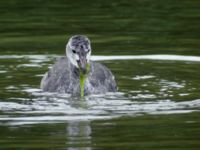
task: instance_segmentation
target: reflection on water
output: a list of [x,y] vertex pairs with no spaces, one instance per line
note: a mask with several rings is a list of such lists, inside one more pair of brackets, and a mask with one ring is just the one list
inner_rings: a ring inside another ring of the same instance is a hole
[[[68,94],[46,93],[37,88],[32,87],[38,87],[42,74],[52,60],[59,56],[55,55],[1,55],[0,61],[4,61],[10,59],[16,63],[12,64],[8,63],[1,66],[2,70],[7,70],[8,74],[13,78],[20,81],[20,85],[18,82],[9,81],[3,82],[1,92],[4,97],[0,102],[1,116],[1,124],[12,125],[35,124],[37,123],[74,121],[75,122],[81,120],[86,121],[91,120],[108,119],[123,116],[137,116],[145,113],[150,114],[160,114],[183,113],[197,111],[200,106],[200,98],[191,96],[197,94],[191,91],[195,91],[195,84],[190,87],[192,83],[189,78],[184,78],[180,77],[176,80],[164,77],[157,70],[153,71],[152,68],[158,67],[162,71],[162,65],[168,65],[169,62],[151,62],[155,64],[141,68],[138,66],[147,63],[142,59],[169,60],[175,64],[178,60],[183,62],[177,65],[181,65],[183,63],[190,68],[190,64],[185,64],[186,61],[191,62],[200,60],[200,57],[171,55],[119,56],[110,56],[106,57],[98,56],[93,56],[93,60],[107,60],[109,66],[111,64],[115,75],[115,67],[117,67],[119,75],[117,73],[115,78],[123,80],[122,84],[126,83],[126,85],[121,85],[119,80],[119,88],[121,92],[113,93],[108,93],[104,95],[94,95],[88,96],[81,100],[77,97],[72,97]],[[134,76],[132,70],[123,66],[123,60],[127,63],[127,59],[133,59],[130,63],[134,62],[135,68],[133,66]],[[113,63],[113,64],[109,61],[121,59],[122,65]],[[151,74],[140,74],[141,71],[147,71],[150,69]],[[23,80],[26,75],[30,76],[29,83]],[[7,93],[12,93],[13,97],[6,97]],[[171,68],[171,71],[176,71],[176,66]],[[128,70],[128,74],[124,75],[122,74]],[[183,68],[184,71],[189,69]],[[21,72],[25,72],[25,74],[21,74]],[[176,74],[177,78],[180,74]],[[37,84],[35,84],[35,80],[37,80]],[[188,100],[184,100],[185,96]],[[120,71],[118,66],[121,66]],[[127,89],[123,89],[124,86]],[[177,101],[176,99],[181,99]]]
[[[105,1],[79,0],[74,1],[66,0],[55,1],[39,0],[32,1],[22,0],[0,0],[0,150],[65,150],[69,149],[116,150],[136,150],[140,149],[155,150],[199,150],[200,146],[200,72],[199,68],[200,58],[200,44],[199,40],[200,34],[200,23],[200,0],[116,0]],[[81,100],[66,94],[44,93],[40,91],[39,86],[43,74],[58,56],[48,54],[63,54],[67,38],[75,34],[85,34],[92,40],[93,54],[106,56],[93,56],[92,59],[100,61],[111,69],[116,78],[119,89],[119,93],[108,93],[104,95],[93,95]],[[175,54],[173,55],[162,55],[164,54]]]
[[[79,100],[63,97],[55,97],[55,94],[51,97],[38,97],[30,101],[26,99],[14,99],[18,102],[0,102],[0,109],[6,114],[1,116],[0,120],[2,125],[21,125],[25,124],[50,123],[60,123],[68,121],[83,121],[105,119],[109,119],[118,117],[123,116],[137,116],[145,113],[150,114],[161,114],[186,113],[190,112],[197,111],[200,106],[200,99],[180,102],[176,102],[169,100],[151,100],[153,99],[157,99],[157,97],[153,95],[143,94],[137,94],[137,96],[128,97],[112,95],[100,96],[92,96],[88,97],[84,100]],[[142,98],[142,101],[137,100]]]
[[[91,147],[86,147],[91,144],[91,136],[90,136],[92,131],[91,130],[90,121],[71,121],[68,123],[67,130],[66,128],[68,140],[67,145],[69,145],[69,146],[68,150],[81,150],[79,149],[86,150],[91,150]],[[78,144],[81,147],[77,147]]]
[[[44,72],[49,68],[58,55],[0,55],[0,82],[1,80],[0,89],[0,126],[7,129],[5,133],[2,130],[2,137],[8,138],[3,147],[9,148],[6,143],[11,140],[5,134],[13,132],[14,127],[16,132],[28,128],[39,129],[54,126],[46,132],[47,136],[50,132],[49,140],[53,143],[55,141],[62,141],[56,146],[65,147],[70,150],[75,150],[82,149],[89,150],[95,147],[94,140],[100,140],[100,143],[105,146],[111,142],[119,139],[111,136],[119,133],[111,130],[116,127],[111,122],[114,120],[119,121],[124,118],[129,117],[133,118],[132,121],[137,123],[138,119],[147,116],[145,115],[155,116],[185,114],[190,114],[190,118],[193,118],[193,114],[198,113],[200,107],[199,78],[200,74],[198,70],[200,57],[189,56],[167,55],[123,56],[93,56],[92,60],[97,60],[106,65],[111,69],[116,77],[118,83],[119,91],[115,93],[107,93],[103,95],[93,95],[87,96],[82,99],[78,97],[73,97],[69,94],[63,94],[43,92],[39,89],[39,84]],[[98,132],[98,128],[103,129],[104,125],[110,128],[108,132],[111,139],[95,139],[96,134],[100,135],[107,133]],[[123,130],[127,136],[134,136],[136,131],[128,132],[135,128],[129,127],[129,123],[125,123],[128,127]],[[20,135],[22,139],[32,141],[32,137],[26,139],[26,135]],[[196,122],[196,119],[189,119],[184,122],[187,123]],[[94,122],[102,122],[99,127],[91,124]],[[41,131],[38,131],[34,138],[40,138]],[[149,124],[144,118],[142,125]],[[104,145],[103,140],[112,140]],[[32,134],[32,130],[28,130],[28,133]],[[44,145],[47,149],[50,145]],[[56,129],[56,133],[52,132]],[[38,144],[36,140],[34,144]]]

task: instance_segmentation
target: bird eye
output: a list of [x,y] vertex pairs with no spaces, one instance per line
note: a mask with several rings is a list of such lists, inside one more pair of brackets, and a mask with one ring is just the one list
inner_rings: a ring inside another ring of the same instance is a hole
[[76,51],[74,50],[71,51],[75,54],[76,54]]

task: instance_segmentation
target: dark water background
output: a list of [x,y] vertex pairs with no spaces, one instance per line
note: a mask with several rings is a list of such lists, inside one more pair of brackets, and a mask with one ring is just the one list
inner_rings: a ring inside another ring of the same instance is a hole
[[[83,149],[88,150],[109,150],[113,149],[126,150],[140,149],[157,150],[200,150],[200,144],[200,68],[200,0],[169,0],[165,1],[155,0],[119,0],[115,1],[89,0],[82,1],[56,0],[1,0],[0,5],[0,150],[25,150],[29,149],[48,150],[79,150]],[[101,62],[110,68],[115,76],[119,87],[119,92],[102,95],[94,95],[86,97],[82,100],[78,98],[73,98],[66,94],[46,93],[40,91],[39,86],[41,78],[57,57],[64,55],[65,45],[69,37],[75,34],[86,34],[92,41],[94,60],[101,58]],[[118,56],[115,59],[106,56]],[[144,60],[143,55],[146,55]]]

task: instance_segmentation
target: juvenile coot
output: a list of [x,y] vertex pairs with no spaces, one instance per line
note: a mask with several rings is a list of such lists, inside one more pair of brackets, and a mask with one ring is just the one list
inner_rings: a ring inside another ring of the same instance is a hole
[[43,76],[41,83],[41,90],[49,92],[68,93],[74,95],[81,95],[98,94],[102,94],[108,92],[113,92],[117,91],[116,83],[113,75],[109,69],[103,65],[99,63],[90,60],[91,51],[91,47],[90,40],[86,36],[82,35],[75,35],[70,38],[66,46],[66,56],[58,58],[56,62],[48,72]]

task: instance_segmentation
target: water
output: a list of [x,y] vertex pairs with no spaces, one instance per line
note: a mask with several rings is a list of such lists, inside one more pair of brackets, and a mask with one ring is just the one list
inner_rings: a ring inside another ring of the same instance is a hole
[[[156,150],[199,150],[200,128],[200,73],[199,69],[200,63],[200,27],[200,0],[169,0],[165,1],[153,0],[131,0],[105,1],[79,0],[75,1],[61,0],[57,1],[35,0],[7,0],[0,2],[0,150],[31,150],[35,149],[42,150],[110,150],[114,149],[125,150],[141,149]],[[92,95],[82,98],[72,97],[68,94],[46,93],[41,91],[39,87],[42,76],[54,62],[56,58],[63,55],[67,39],[73,34],[86,34],[92,40],[93,55],[92,59],[101,63],[110,68],[115,76],[119,89],[117,93],[107,93],[103,95]]]
[[[88,96],[82,99],[72,97],[68,94],[47,93],[43,92],[39,89],[40,80],[43,74],[56,58],[60,56],[57,55],[0,55],[1,71],[0,75],[1,85],[0,117],[1,135],[1,146],[3,149],[20,148],[28,149],[35,148],[49,149],[52,147],[56,149],[91,149],[101,147],[106,149],[110,147],[132,149],[144,143],[146,148],[157,148],[163,141],[162,148],[170,145],[176,147],[181,143],[187,146],[189,143],[193,147],[199,136],[199,107],[200,109],[199,79],[200,73],[197,71],[199,66],[200,57],[182,56],[177,55],[113,56],[93,56],[92,59],[97,60],[111,68],[116,77],[120,91],[116,93],[108,93],[104,95],[94,95]],[[116,141],[122,139],[121,144]],[[156,140],[161,140],[159,144]],[[192,140],[191,144],[188,140]],[[171,140],[174,139],[176,143]]]

